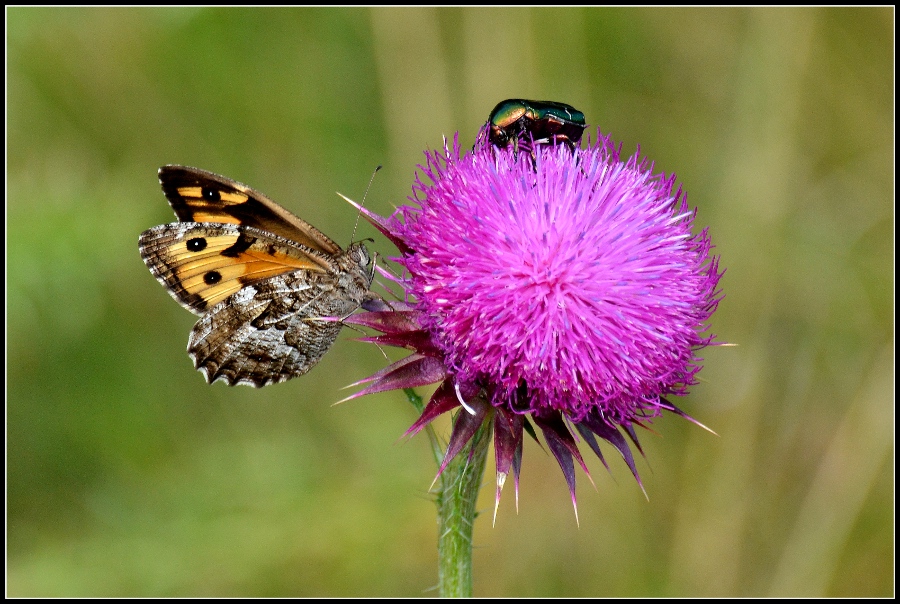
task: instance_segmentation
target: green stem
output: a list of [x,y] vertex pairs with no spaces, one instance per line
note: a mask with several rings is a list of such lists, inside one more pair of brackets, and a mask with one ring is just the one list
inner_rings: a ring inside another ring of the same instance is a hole
[[[439,564],[439,593],[441,597],[472,597],[472,539],[477,499],[482,482],[493,423],[489,417],[477,430],[468,447],[459,453],[448,465],[440,477],[440,486],[436,494],[439,530],[438,544]],[[438,467],[443,462],[444,448],[430,424],[425,427]],[[419,414],[424,408],[422,398],[410,387],[403,390]]]
[[439,593],[441,597],[472,597],[472,538],[478,493],[481,487],[492,427],[492,422],[486,421],[478,429],[472,439],[469,449],[464,449],[448,464],[440,478],[440,489],[436,495],[439,525],[438,549],[439,559]]

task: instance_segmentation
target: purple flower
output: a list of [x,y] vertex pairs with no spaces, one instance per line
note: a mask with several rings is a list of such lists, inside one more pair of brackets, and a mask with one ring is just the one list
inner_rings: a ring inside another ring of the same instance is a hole
[[697,352],[714,341],[706,326],[721,297],[716,288],[721,275],[706,230],[691,234],[695,216],[680,188],[674,192],[675,177],[656,173],[637,153],[624,161],[610,138],[600,136],[584,149],[552,144],[501,150],[486,143],[483,133],[473,151],[462,154],[457,139],[452,149],[428,153],[410,200],[387,219],[365,211],[367,217],[398,247],[406,302],[376,305],[349,320],[383,333],[364,340],[412,349],[415,353],[359,383],[372,383],[353,396],[442,382],[408,433],[415,433],[440,414],[460,406],[442,468],[462,449],[483,422],[493,421],[497,472],[497,502],[506,476],[513,471],[517,491],[524,431],[535,434],[526,415],[537,425],[562,469],[575,502],[574,460],[587,471],[576,442],[578,434],[606,465],[595,437],[609,442],[620,454],[641,484],[625,434],[640,449],[634,426],[645,426],[664,409],[689,418],[666,397],[686,394],[700,368]]

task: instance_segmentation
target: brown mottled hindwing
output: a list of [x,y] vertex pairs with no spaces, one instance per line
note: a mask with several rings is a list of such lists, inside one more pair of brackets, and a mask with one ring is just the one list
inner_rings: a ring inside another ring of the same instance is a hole
[[371,283],[371,275],[360,258],[368,258],[368,253],[361,244],[355,244],[334,259],[340,270],[324,273],[303,270],[274,277],[242,289],[204,314],[192,330],[187,348],[197,368],[203,372],[209,382],[221,379],[231,385],[246,383],[259,387],[280,382],[308,372],[330,348],[341,329],[340,321],[322,319],[340,319],[356,310],[365,298]]
[[370,255],[362,243],[351,244],[346,251],[316,229],[255,190],[230,179],[198,169],[182,166],[165,166],[160,169],[160,184],[181,222],[154,227],[141,234],[139,244],[140,254],[153,275],[179,303],[200,316],[191,333],[188,345],[189,354],[210,383],[217,380],[260,387],[299,376],[310,370],[333,344],[341,328],[340,321],[372,296],[369,292],[374,274]]

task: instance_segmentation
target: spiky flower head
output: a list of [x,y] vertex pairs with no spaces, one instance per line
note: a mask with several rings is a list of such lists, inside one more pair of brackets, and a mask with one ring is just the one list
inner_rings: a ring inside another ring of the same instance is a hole
[[401,206],[390,219],[367,212],[367,216],[402,252],[395,261],[404,268],[405,303],[386,303],[380,310],[355,316],[354,321],[384,332],[367,340],[414,349],[415,353],[360,383],[373,382],[357,395],[442,381],[411,432],[417,431],[440,414],[462,405],[468,412],[458,414],[444,464],[460,451],[483,421],[493,421],[499,492],[511,468],[518,482],[523,429],[533,432],[526,416],[532,417],[562,468],[574,500],[574,459],[587,471],[570,425],[603,461],[595,435],[615,446],[640,482],[623,430],[640,449],[634,429],[666,410],[685,415],[665,397],[686,394],[700,368],[697,352],[714,341],[706,326],[721,297],[716,288],[721,275],[706,230],[691,234],[695,216],[673,175],[653,174],[653,166],[636,154],[623,160],[611,139],[600,135],[583,149],[560,144],[498,149],[487,143],[483,132],[473,152],[461,153],[457,138],[452,147],[429,153],[413,188],[412,205]]

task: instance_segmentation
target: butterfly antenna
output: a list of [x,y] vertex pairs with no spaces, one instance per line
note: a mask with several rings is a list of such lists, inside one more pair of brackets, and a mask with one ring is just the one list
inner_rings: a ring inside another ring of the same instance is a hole
[[364,207],[366,197],[377,173],[384,166],[378,165],[374,170],[366,189],[363,199],[360,205],[360,212],[358,212],[357,218],[351,238],[351,242],[354,240],[360,217],[362,208]]

